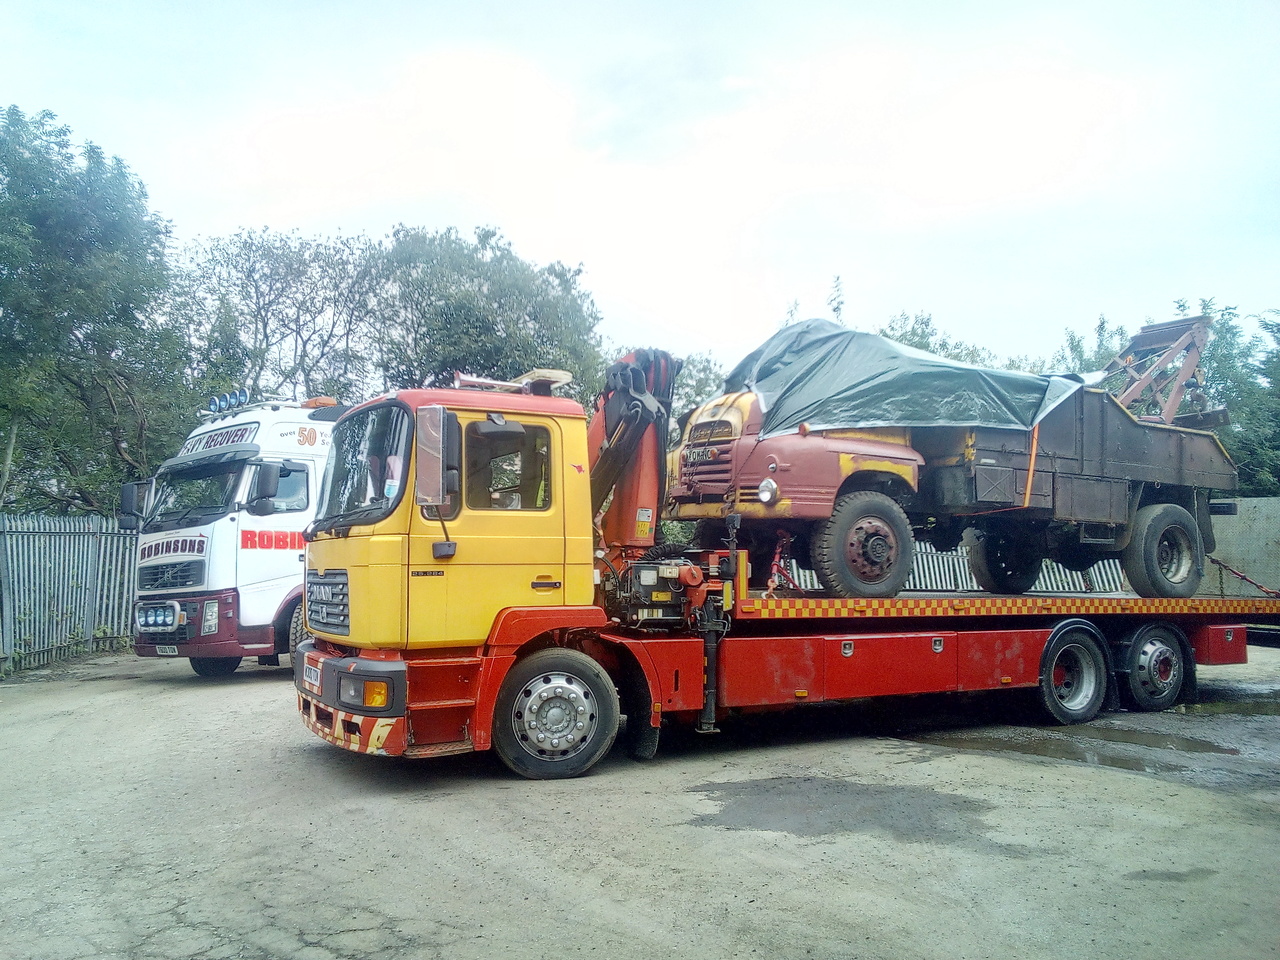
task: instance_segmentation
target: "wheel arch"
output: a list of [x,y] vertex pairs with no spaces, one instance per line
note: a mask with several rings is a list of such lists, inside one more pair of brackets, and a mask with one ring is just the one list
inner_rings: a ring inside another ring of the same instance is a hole
[[[904,474],[883,469],[860,469],[848,474],[842,480],[833,498],[833,504],[846,494],[859,491],[872,491],[882,493],[903,504],[916,492],[912,483]],[[904,464],[904,470],[914,466]]]
[[300,583],[289,591],[281,602],[271,622],[272,637],[274,651],[277,655],[289,652],[289,636],[290,622],[293,611],[296,607],[302,604],[304,596],[304,586]]

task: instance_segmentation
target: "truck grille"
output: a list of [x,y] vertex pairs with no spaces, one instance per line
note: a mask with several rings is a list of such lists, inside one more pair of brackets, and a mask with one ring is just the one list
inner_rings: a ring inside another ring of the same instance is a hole
[[348,636],[350,630],[350,620],[348,574],[346,570],[332,570],[323,574],[309,569],[307,576],[306,616],[308,628],[317,632]]
[[[680,479],[687,483],[692,480],[704,483],[727,483],[733,475],[733,447],[686,447],[685,452],[680,464]],[[714,449],[716,455],[713,460],[707,455]]]
[[143,590],[162,590],[202,586],[205,579],[205,560],[193,560],[164,564],[158,564],[138,568],[138,589]]

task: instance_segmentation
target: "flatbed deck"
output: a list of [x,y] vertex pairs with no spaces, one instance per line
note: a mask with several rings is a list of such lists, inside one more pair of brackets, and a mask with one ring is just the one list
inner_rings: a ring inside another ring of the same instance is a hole
[[1280,600],[1269,598],[1236,598],[1194,597],[1185,599],[1143,598],[1130,594],[1051,594],[995,595],[983,592],[905,593],[886,599],[842,599],[812,596],[766,598],[760,591],[736,598],[733,617],[745,620],[824,618],[878,619],[1001,616],[1064,616],[1141,615],[1160,617],[1197,615],[1257,617],[1280,625]]

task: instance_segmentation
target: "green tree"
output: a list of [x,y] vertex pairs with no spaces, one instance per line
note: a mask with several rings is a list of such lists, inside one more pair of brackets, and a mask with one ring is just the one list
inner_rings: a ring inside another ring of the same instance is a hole
[[600,317],[590,296],[580,285],[581,271],[558,263],[539,268],[519,258],[496,230],[477,230],[474,241],[465,240],[453,229],[437,232],[400,226],[379,257],[373,296],[379,323],[372,332],[373,354],[386,386],[396,388],[451,384],[456,371],[507,380],[535,367],[566,369],[575,376],[574,395],[586,403],[598,391],[604,369],[596,327]]
[[911,316],[904,312],[893,317],[874,332],[893,341],[951,359],[980,366],[993,367],[998,363],[995,355],[990,351],[944,335],[937,327],[930,314],[920,313]]
[[189,331],[194,357],[191,379],[198,390],[216,393],[231,387],[246,386],[253,395],[310,396],[324,393],[354,400],[367,392],[372,369],[359,343],[372,322],[369,314],[375,246],[365,238],[307,239],[291,233],[249,230],[186,249],[167,298],[166,311],[171,322]]
[[0,374],[7,386],[0,401],[3,459],[0,463],[0,506],[36,509],[110,511],[120,480],[146,472],[155,453],[170,439],[155,429],[150,403],[171,381],[180,344],[143,320],[143,314],[165,282],[165,245],[169,226],[148,210],[145,189],[118,157],[110,160],[92,143],[73,149],[70,133],[48,110],[29,117],[12,105],[0,121]]
[[1122,325],[1110,323],[1104,315],[1100,315],[1093,329],[1093,343],[1088,345],[1084,336],[1069,330],[1065,331],[1065,344],[1054,353],[1050,361],[1050,367],[1054,373],[1088,373],[1103,370],[1130,343],[1130,334]]

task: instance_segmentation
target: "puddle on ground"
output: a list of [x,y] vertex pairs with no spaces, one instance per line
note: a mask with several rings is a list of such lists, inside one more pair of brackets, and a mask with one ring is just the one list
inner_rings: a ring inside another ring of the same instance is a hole
[[1167,734],[1108,728],[1091,728],[1072,729],[1066,736],[1078,739],[1093,739],[1160,749],[1174,750],[1186,753],[1206,753],[1235,756],[1241,754],[1238,749],[1224,746],[1208,741]]
[[1040,737],[1033,739],[1011,739],[1005,736],[987,735],[976,732],[939,735],[928,735],[912,738],[917,741],[951,748],[977,751],[1015,753],[1051,759],[1065,760],[1146,773],[1176,773],[1185,769],[1179,765],[1109,751],[1068,739],[1053,737]]
[[1217,700],[1176,707],[1177,711],[1191,714],[1212,715],[1271,716],[1280,716],[1280,699],[1256,699],[1239,701]]
[[897,841],[941,843],[1017,857],[1030,855],[1027,847],[996,842],[986,837],[989,827],[980,819],[994,806],[977,800],[920,787],[901,785],[875,785],[821,777],[783,777],[751,781],[704,784],[689,790],[702,793],[721,804],[717,812],[696,816],[689,822],[695,826],[712,826],[735,830],[777,831],[812,838],[838,833],[862,833],[888,836]]

